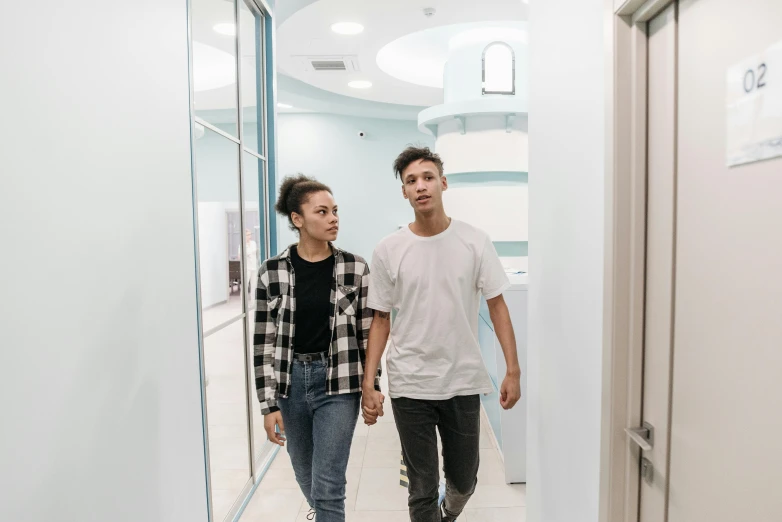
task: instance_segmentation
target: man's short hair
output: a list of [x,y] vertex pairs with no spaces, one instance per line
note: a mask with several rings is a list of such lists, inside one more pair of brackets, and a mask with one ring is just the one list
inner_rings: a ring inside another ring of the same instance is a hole
[[427,147],[408,146],[396,159],[393,165],[395,176],[401,180],[404,170],[411,164],[419,160],[430,161],[436,165],[440,176],[444,176],[443,163],[439,155],[433,152]]

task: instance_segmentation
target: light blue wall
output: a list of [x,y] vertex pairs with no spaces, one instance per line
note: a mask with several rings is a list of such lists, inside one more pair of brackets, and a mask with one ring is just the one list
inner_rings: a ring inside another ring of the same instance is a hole
[[[413,220],[413,212],[409,204],[402,196],[401,182],[395,178],[391,165],[397,156],[408,144],[434,146],[433,138],[420,132],[415,121],[388,120],[325,114],[280,114],[277,122],[278,156],[278,186],[283,176],[299,173],[314,177],[331,187],[340,208],[341,228],[337,246],[370,259],[375,245],[384,237],[403,225]],[[280,219],[278,223],[279,239],[277,248],[281,249],[296,241],[296,235],[287,228],[288,219]],[[356,136],[360,130],[368,134],[363,139]]]

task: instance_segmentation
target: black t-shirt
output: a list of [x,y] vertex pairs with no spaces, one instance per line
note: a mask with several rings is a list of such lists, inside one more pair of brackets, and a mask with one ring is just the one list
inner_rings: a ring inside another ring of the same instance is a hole
[[333,306],[331,299],[331,293],[333,284],[335,261],[334,255],[314,263],[301,259],[295,246],[291,249],[291,257],[295,275],[295,286],[294,290],[296,302],[294,352],[301,354],[308,354],[329,351],[331,337],[330,318]]

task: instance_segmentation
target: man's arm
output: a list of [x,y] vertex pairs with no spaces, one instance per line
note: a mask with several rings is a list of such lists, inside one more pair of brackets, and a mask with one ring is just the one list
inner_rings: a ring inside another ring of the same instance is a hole
[[366,365],[363,386],[364,390],[374,389],[375,383],[374,376],[377,374],[380,364],[390,333],[390,313],[378,311],[374,311],[374,319],[370,325],[366,354]]
[[381,241],[373,253],[370,278],[369,297],[367,303],[368,308],[374,310],[374,316],[369,331],[366,352],[366,358],[362,388],[362,414],[366,424],[371,425],[377,422],[377,417],[383,415],[383,407],[384,397],[381,392],[375,389],[375,376],[379,374],[381,360],[390,332],[390,312],[393,308],[392,301],[394,284],[386,267],[386,255]]
[[520,384],[521,371],[519,363],[515,336],[508,308],[503,296],[500,295],[492,299],[487,300],[490,316],[494,329],[502,348],[506,363],[507,372],[500,390],[500,398],[501,406],[505,409],[511,409],[521,397]]
[[[368,307],[368,295],[370,283],[370,270],[366,265],[361,280],[361,284],[359,296],[358,321],[358,325],[357,336],[362,353],[363,365],[363,370],[365,373],[369,371],[366,364],[366,357],[369,335],[373,318],[374,311]],[[380,381],[381,373],[379,368],[375,368],[374,372],[369,372],[374,376],[374,385],[376,390],[380,391]]]
[[383,416],[383,405],[384,397],[375,387],[375,380],[390,332],[390,312],[374,311],[374,318],[370,327],[367,350],[363,385],[362,408],[362,413],[367,424],[374,424],[379,416]]

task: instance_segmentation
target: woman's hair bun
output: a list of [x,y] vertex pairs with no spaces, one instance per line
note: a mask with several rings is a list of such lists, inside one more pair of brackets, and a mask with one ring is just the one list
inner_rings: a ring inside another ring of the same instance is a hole
[[308,200],[310,195],[317,192],[325,191],[332,193],[331,189],[324,184],[319,182],[315,179],[300,173],[294,176],[288,176],[284,178],[280,187],[275,209],[279,214],[288,217],[291,230],[298,230],[293,223],[291,216],[292,213],[296,213],[301,214],[301,206]]

